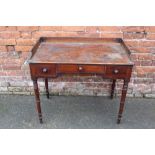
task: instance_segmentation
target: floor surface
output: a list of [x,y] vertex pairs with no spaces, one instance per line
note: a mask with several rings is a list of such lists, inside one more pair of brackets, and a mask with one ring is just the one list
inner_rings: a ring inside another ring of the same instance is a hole
[[112,100],[107,97],[100,97],[78,96],[50,96],[50,99],[47,99],[43,94],[41,97],[43,117],[44,124],[39,123],[36,111],[35,112],[34,96],[12,95],[0,95],[0,128],[6,128],[10,129],[15,128],[41,128],[64,129],[134,129],[148,129],[155,128],[155,99],[133,98],[127,98],[124,112],[123,117],[121,124],[116,124],[116,120],[118,111],[119,103],[119,98],[115,98]]

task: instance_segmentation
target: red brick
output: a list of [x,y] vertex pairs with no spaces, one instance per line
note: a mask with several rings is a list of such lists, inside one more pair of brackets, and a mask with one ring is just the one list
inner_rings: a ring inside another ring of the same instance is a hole
[[150,49],[146,47],[134,47],[130,49],[132,51],[130,52],[137,53],[147,53],[151,52],[151,49]]
[[62,26],[41,26],[40,25],[39,30],[44,31],[61,31],[62,30]]
[[122,32],[144,32],[145,31],[145,27],[143,26],[124,26],[122,27],[121,28]]
[[17,29],[17,27],[15,26],[6,26],[6,29],[4,30],[9,31],[16,31]]
[[141,66],[151,66],[152,65],[152,61],[148,60],[146,61],[141,61]]
[[155,32],[155,26],[146,26],[145,29],[146,32]]
[[17,29],[19,31],[35,31],[39,30],[39,26],[18,26]]
[[0,31],[2,31],[6,30],[6,27],[4,26],[0,26]]
[[15,46],[15,50],[18,51],[26,52],[30,52],[33,46]]
[[101,35],[98,33],[93,33],[79,32],[65,32],[67,33],[63,33],[59,36],[64,37],[73,37],[71,36],[76,37],[98,37]]
[[22,45],[26,46],[33,45],[36,43],[36,40],[32,39],[18,39],[16,40],[17,44],[18,45]]
[[134,65],[139,66],[141,65],[141,62],[137,60],[132,59],[132,60],[134,63]]
[[146,83],[144,84],[148,83],[146,84],[153,83],[153,79],[151,78],[135,78],[134,81],[135,84],[141,84]]
[[136,67],[137,76],[144,76],[148,74],[152,74],[155,73],[155,66],[150,66],[144,67],[145,66],[141,67]]
[[[2,70],[1,65],[4,64],[4,57],[3,59],[1,55],[0,60],[0,70]],[[5,53],[6,53],[6,52],[5,51]],[[1,53],[0,52],[0,54],[1,54]]]
[[103,38],[123,38],[123,34],[121,33],[102,33],[99,35]]
[[4,58],[2,66],[3,68],[3,65],[21,65],[22,62],[20,58],[16,58],[11,54],[14,52],[11,51],[6,53],[8,53],[8,54],[6,58]]
[[8,52],[8,57],[4,59],[4,65],[11,65],[9,64],[13,65],[11,64],[16,65],[21,65],[22,61],[23,60],[19,58],[15,58],[12,54],[12,52],[10,52],[9,54]]
[[2,65],[3,70],[20,70],[21,69],[21,65],[17,65],[11,64],[9,65],[5,64],[7,65]]
[[100,31],[109,32],[120,32],[120,26],[100,26],[99,29]]
[[146,38],[150,40],[155,40],[155,34],[149,33],[151,34],[147,34]]
[[44,37],[56,37],[60,35],[61,33],[60,32],[58,33],[50,31],[36,31],[38,32],[33,32],[32,34],[32,38],[39,39],[37,38]]
[[143,33],[124,33],[123,36],[124,39],[141,39],[145,38],[145,34]]
[[6,76],[6,71],[0,71],[0,76]]
[[155,41],[140,41],[139,44],[139,46],[146,47],[155,47]]
[[99,28],[96,26],[87,26],[86,28],[86,32],[91,32],[98,33],[99,32]]
[[7,39],[15,39],[20,37],[20,32],[16,31],[11,31],[13,32],[7,31],[1,31],[0,34],[0,38]]
[[132,51],[130,52],[135,53],[155,53],[155,48],[153,47],[133,47],[129,49]]
[[29,53],[27,52],[22,52],[21,54],[21,58],[25,60],[26,60],[26,59],[29,55]]
[[[0,54],[0,58],[4,63],[4,61],[8,56],[8,52],[2,51]],[[5,47],[4,45],[3,47]],[[0,45],[0,47],[1,47],[1,46]]]
[[150,53],[155,53],[155,47],[148,47]]
[[24,73],[20,70],[7,70],[6,72],[7,76],[11,76],[9,77],[16,76],[22,76],[23,74]]
[[[30,74],[25,74],[30,70],[23,67],[21,68],[28,55],[28,52],[32,49],[33,45],[30,45],[32,40],[36,39],[32,37],[36,37],[37,39],[42,36],[49,37],[101,37],[114,38],[116,37],[121,39],[124,32],[124,38],[125,42],[130,49],[132,53],[131,57],[136,65],[133,70],[132,79],[132,83],[135,78],[139,77],[146,80],[140,83],[145,84],[151,82],[148,80],[152,79],[155,83],[155,69],[152,69],[152,67],[155,67],[155,41],[154,37],[155,33],[155,27],[148,27],[150,28],[145,27],[145,29],[137,27],[130,27],[111,26],[113,27],[107,26],[92,26],[88,27],[72,26],[71,27],[67,26],[63,27],[59,26],[41,26],[36,29],[28,27],[17,28],[9,27],[3,26],[5,27],[0,27],[0,65],[0,70],[4,70],[2,74],[1,80],[3,76],[8,82],[12,80],[16,82],[21,81],[24,79],[30,80]],[[89,90],[94,89],[94,93],[100,93],[102,86],[98,84],[86,83],[87,84],[82,84],[84,88]],[[81,82],[89,81],[93,81],[90,77],[88,81],[86,78],[79,78],[71,77],[64,80],[68,83],[69,88],[72,89],[71,86],[70,81],[77,81],[77,78]],[[3,34],[1,38],[1,33],[11,33],[16,32],[18,33],[17,29],[20,29],[19,34],[19,38],[14,37],[10,38],[7,35],[7,39],[3,39]],[[15,49],[17,53],[20,52],[19,56],[14,53],[16,52],[3,52],[1,51],[6,51],[6,47],[8,47],[9,51],[13,51],[13,46],[8,46],[9,45],[15,45]],[[103,85],[104,87],[109,88],[110,84],[108,80]],[[122,91],[120,85],[118,85],[116,92]],[[95,81],[103,82],[101,78],[97,79],[93,80]],[[140,91],[144,93],[143,89],[138,86]],[[58,81],[62,81],[66,78],[60,79],[60,77]],[[135,87],[133,82],[131,88]],[[16,46],[16,39],[19,44]],[[144,34],[144,30],[146,30],[147,34]],[[124,29],[122,34],[121,28]],[[57,79],[55,80],[57,83]],[[142,33],[135,33],[140,32]],[[95,87],[97,90],[96,92]],[[64,29],[64,31],[61,30]]]
[[6,52],[7,51],[6,46],[0,46],[0,52]]
[[133,52],[130,56],[133,61],[138,61],[137,55],[134,53]]
[[28,39],[32,38],[32,36],[31,32],[21,32],[21,37],[24,39]]
[[[17,75],[10,76],[12,75],[7,75],[5,78],[6,81],[8,82],[12,81],[10,82],[16,82],[23,81],[24,80],[24,76],[23,75],[15,76]],[[15,71],[11,71],[14,73],[15,73]],[[9,72],[10,72],[10,71],[9,70]]]
[[62,26],[62,31],[67,31],[71,32],[80,31],[85,31],[85,27],[83,26]]
[[152,61],[152,66],[155,66],[155,60]]
[[130,55],[130,56],[133,61],[138,61],[137,55],[133,54]]
[[99,33],[92,33],[78,32],[58,32],[44,31],[40,31],[38,32],[34,32],[32,35],[33,38],[37,38],[37,39],[41,37],[99,37]]
[[8,52],[13,51],[15,51],[15,49],[14,45],[12,46],[13,45],[9,46],[11,45],[7,46],[7,50]]
[[132,53],[131,56],[134,60],[152,60],[153,56],[152,54],[148,53]]
[[130,48],[134,47],[138,47],[139,45],[139,41],[135,41],[131,40],[129,41],[124,41],[126,45]]
[[15,39],[0,39],[0,45],[16,45],[16,43]]

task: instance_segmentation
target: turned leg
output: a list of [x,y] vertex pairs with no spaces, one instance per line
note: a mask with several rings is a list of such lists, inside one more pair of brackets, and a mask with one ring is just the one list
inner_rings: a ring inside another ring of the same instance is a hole
[[124,107],[126,95],[128,86],[129,80],[125,79],[124,82],[122,92],[120,103],[119,111],[118,115],[117,124],[121,124],[120,123],[121,120]]
[[40,98],[38,86],[37,79],[35,79],[34,81],[33,79],[34,90],[36,102],[36,107],[38,114],[40,123],[43,123],[42,119],[42,115],[40,102]]
[[115,87],[116,83],[116,79],[113,79],[112,83],[111,92],[111,97],[110,95],[111,99],[113,99]]
[[46,95],[49,100],[49,96],[48,83],[48,78],[45,78],[45,82],[46,94]]

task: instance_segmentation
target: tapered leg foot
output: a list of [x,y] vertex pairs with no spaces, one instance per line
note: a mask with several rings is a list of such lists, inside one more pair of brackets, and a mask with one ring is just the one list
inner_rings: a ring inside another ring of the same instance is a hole
[[49,93],[46,93],[47,98],[49,99]]
[[39,118],[40,124],[43,124],[43,121],[42,116],[43,115],[39,114]]
[[120,124],[121,120],[119,118],[117,121],[117,124]]
[[117,120],[117,124],[120,124],[121,120],[121,117],[123,116],[119,115]]

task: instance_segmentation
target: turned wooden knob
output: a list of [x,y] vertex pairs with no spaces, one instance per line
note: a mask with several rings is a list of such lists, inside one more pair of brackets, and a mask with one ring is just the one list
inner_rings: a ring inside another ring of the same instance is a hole
[[83,69],[83,67],[79,66],[79,71],[82,71]]
[[119,70],[115,69],[114,72],[116,74],[120,73],[119,72]]
[[48,69],[47,68],[43,68],[42,71],[43,73],[47,73],[48,71]]

